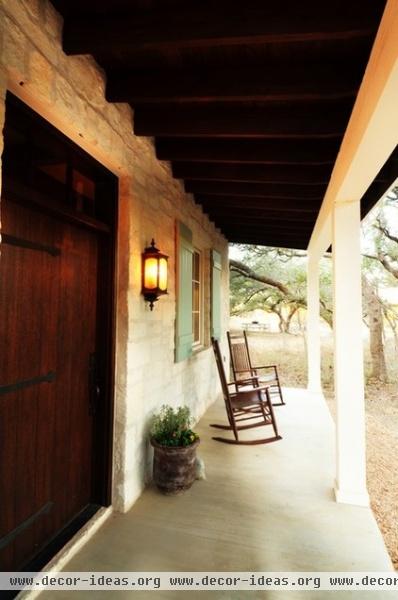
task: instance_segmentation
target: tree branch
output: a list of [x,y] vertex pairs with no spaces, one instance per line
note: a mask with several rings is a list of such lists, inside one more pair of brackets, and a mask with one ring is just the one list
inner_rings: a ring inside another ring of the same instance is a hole
[[374,260],[378,261],[390,274],[392,274],[395,279],[398,279],[398,268],[393,265],[389,260],[385,254],[379,253],[377,256],[365,254],[362,255],[365,257]]
[[263,276],[258,274],[249,267],[240,261],[230,259],[230,268],[231,270],[251,279],[272,287],[279,289],[284,295],[288,295],[289,291],[287,287],[283,284],[268,277]]
[[390,231],[384,226],[382,224],[378,218],[376,223],[372,226],[379,231],[386,237],[390,240],[398,244],[398,237],[397,237],[390,233]]
[[[265,291],[267,288],[264,287],[254,291],[248,295],[245,299],[245,304],[246,304],[256,295]],[[269,297],[268,295],[267,297],[262,300],[266,303]]]
[[393,265],[389,260],[386,255],[384,255],[380,254],[378,258],[379,262],[383,265],[386,270],[393,275],[395,279],[398,279],[398,268]]

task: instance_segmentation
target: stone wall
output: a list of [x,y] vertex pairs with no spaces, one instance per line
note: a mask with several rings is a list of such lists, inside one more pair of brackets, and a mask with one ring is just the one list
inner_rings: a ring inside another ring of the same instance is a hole
[[[227,242],[177,181],[172,178],[168,164],[157,161],[151,140],[133,136],[133,113],[128,105],[107,103],[104,96],[104,74],[90,56],[66,57],[61,46],[62,20],[48,0],[0,0],[0,125],[4,120],[5,93],[9,89],[118,176],[120,187],[119,195],[116,371],[113,502],[116,509],[126,511],[139,495],[150,475],[151,454],[147,439],[147,429],[149,416],[163,403],[190,405],[195,418],[199,418],[220,392],[212,352],[209,347],[210,249],[215,247],[223,256],[223,324],[226,329],[229,309],[228,299]],[[207,347],[180,364],[174,364],[175,301],[175,219],[182,220],[193,232],[194,245],[203,251],[205,262],[205,324]],[[158,247],[169,256],[169,296],[161,298],[152,313],[140,295],[141,279],[141,252],[153,236],[156,240]]]

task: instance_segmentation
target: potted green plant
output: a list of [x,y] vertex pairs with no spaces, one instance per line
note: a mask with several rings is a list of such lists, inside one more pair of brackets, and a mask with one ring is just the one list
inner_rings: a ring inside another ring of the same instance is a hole
[[157,414],[153,417],[150,430],[150,440],[154,449],[153,472],[153,478],[156,485],[164,494],[175,494],[190,488],[196,478],[196,449],[200,442],[198,434],[192,431],[190,427],[191,422],[190,409],[185,406],[174,409],[170,406],[164,405]]

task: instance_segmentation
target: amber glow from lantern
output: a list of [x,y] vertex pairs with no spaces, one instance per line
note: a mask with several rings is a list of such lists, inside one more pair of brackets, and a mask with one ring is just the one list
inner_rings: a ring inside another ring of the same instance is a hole
[[158,284],[157,278],[158,274],[158,262],[157,258],[145,258],[144,288],[148,289],[153,289],[157,288]]
[[159,260],[159,288],[162,292],[167,290],[167,261],[164,257]]

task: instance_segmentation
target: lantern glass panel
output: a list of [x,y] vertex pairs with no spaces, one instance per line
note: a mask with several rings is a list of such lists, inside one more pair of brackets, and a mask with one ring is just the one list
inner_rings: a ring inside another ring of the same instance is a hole
[[149,289],[156,289],[158,284],[158,262],[157,258],[146,258],[145,261],[144,288]]
[[164,292],[167,290],[167,260],[164,258],[160,258],[159,263],[159,289]]

